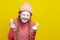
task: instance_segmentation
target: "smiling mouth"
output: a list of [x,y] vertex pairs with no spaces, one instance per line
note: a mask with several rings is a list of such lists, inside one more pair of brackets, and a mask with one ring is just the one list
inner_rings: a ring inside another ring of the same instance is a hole
[[25,21],[29,19],[21,18]]

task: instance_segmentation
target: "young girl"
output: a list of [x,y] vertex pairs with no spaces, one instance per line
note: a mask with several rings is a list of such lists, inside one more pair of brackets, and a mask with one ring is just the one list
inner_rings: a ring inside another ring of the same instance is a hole
[[32,8],[28,2],[25,2],[19,9],[18,14],[18,18],[17,19],[13,19],[13,21],[11,18],[10,24],[10,28],[8,36],[8,40],[35,40],[36,31],[38,27],[38,23],[37,25],[34,25],[34,23],[31,19],[32,13]]

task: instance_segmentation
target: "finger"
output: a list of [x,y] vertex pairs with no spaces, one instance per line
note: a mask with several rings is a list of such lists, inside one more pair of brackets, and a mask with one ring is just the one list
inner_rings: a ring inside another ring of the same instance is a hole
[[32,28],[33,30],[37,30],[39,28],[37,26],[33,26]]
[[39,26],[39,23],[37,21],[36,26]]
[[10,22],[11,23],[13,24],[13,19],[11,19]]
[[10,22],[13,22],[13,19],[10,19]]

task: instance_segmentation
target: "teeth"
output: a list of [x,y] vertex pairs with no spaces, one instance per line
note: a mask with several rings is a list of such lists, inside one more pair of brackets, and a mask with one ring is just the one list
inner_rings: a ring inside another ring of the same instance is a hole
[[28,20],[23,18],[22,18],[24,20]]
[[26,20],[28,19],[23,19]]

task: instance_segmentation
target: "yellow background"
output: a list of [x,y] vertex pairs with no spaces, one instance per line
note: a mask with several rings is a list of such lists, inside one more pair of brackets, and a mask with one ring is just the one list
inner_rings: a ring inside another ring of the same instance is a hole
[[[28,0],[32,6],[34,13],[33,11],[32,21],[33,19],[35,23],[38,22],[39,22],[40,25],[38,30],[37,31],[36,38],[34,39],[39,40],[60,40],[60,1],[58,0]],[[0,40],[8,40],[9,24],[9,22],[11,18],[17,18],[18,12],[18,8],[27,0],[0,0]]]

